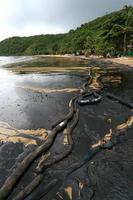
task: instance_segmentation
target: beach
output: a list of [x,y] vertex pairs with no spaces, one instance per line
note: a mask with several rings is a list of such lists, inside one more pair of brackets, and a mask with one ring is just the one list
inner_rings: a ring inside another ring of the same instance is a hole
[[[133,114],[131,108],[107,97],[107,94],[110,93],[132,104],[133,96],[132,80],[133,72],[132,68],[126,65],[113,63],[109,60],[98,58],[81,59],[80,57],[70,56],[65,57],[53,56],[34,56],[31,58],[17,57],[16,63],[16,57],[8,58],[8,62],[2,63],[0,70],[1,74],[0,95],[0,164],[0,187],[4,184],[6,179],[12,175],[16,168],[29,154],[33,152],[45,142],[53,129],[52,125],[63,119],[68,114],[71,99],[79,96],[83,89],[82,87],[88,79],[91,72],[92,80],[89,85],[90,89],[97,91],[98,90],[103,99],[95,104],[87,104],[83,106],[76,103],[76,107],[80,113],[77,125],[72,132],[72,144],[70,151],[67,150],[70,148],[70,139],[67,134],[67,129],[72,122],[71,120],[64,130],[60,131],[55,137],[50,147],[47,151],[34,160],[15,186],[15,188],[11,193],[8,198],[10,200],[14,199],[19,192],[23,191],[38,176],[37,169],[44,162],[43,179],[37,187],[30,194],[27,199],[39,199],[41,194],[41,199],[45,199],[50,200],[62,198],[67,199],[85,199],[93,197],[93,200],[104,199],[108,193],[108,200],[111,200],[115,190],[116,199],[125,194],[132,195],[131,184],[133,179],[132,174],[133,167],[132,162],[133,155],[132,148],[133,133],[132,135]],[[114,143],[112,147],[106,146],[99,151],[94,152],[95,148],[109,141],[114,130],[119,131],[121,136],[117,139],[118,143]],[[69,152],[63,159],[53,164],[48,164],[61,157],[64,152]],[[12,58],[12,63],[9,62]]]

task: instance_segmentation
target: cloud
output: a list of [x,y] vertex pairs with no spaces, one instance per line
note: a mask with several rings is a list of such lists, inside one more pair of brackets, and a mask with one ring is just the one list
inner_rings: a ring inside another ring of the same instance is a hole
[[122,8],[125,4],[129,5],[133,5],[133,1],[131,0],[91,0],[1,0],[0,3],[0,40],[15,35],[25,36],[30,35],[38,34],[53,33],[66,32],[71,29],[75,28],[81,24],[89,21],[108,12]]

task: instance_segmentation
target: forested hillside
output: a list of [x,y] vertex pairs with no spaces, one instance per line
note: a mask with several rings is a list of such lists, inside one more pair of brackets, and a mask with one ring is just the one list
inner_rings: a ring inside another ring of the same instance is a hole
[[78,52],[83,53],[87,55],[92,54],[104,54],[108,52],[121,51],[119,52],[133,51],[132,47],[133,43],[133,6],[124,6],[124,8],[119,11],[107,14],[92,21],[81,25],[82,26],[74,30],[70,30],[67,34],[47,35],[42,35],[27,37],[14,37],[3,40],[0,44],[0,55],[25,55],[46,54],[57,54],[74,53]]

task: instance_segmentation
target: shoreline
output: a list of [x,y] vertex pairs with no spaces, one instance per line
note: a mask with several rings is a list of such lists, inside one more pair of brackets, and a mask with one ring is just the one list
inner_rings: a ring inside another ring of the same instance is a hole
[[[17,66],[17,71],[19,70],[19,72],[21,67],[21,71],[24,72],[26,69],[26,67],[21,66],[22,63],[22,66],[25,62],[25,64],[29,61],[30,62],[39,60],[39,58],[56,58],[69,59],[74,61],[75,60],[79,61],[83,60],[87,61],[88,64],[87,65],[91,67],[91,66],[98,67],[104,67],[108,68],[109,67],[116,68],[120,68],[123,70],[133,70],[133,57],[128,57],[110,58],[104,58],[101,56],[93,56],[85,57],[84,55],[80,56],[76,56],[72,54],[67,54],[63,55],[57,54],[59,55],[54,55],[50,54],[52,55],[36,55],[30,56],[30,59],[28,60],[26,58],[21,60],[21,58],[21,57],[25,57],[27,56],[18,56],[16,57],[20,57],[18,60],[10,64],[8,63],[7,62],[4,66],[8,69],[12,68],[11,69],[11,70],[16,69]],[[66,72],[67,71],[69,71],[69,69],[71,69],[75,71],[78,68],[78,71],[80,68],[81,72],[83,68],[82,67],[75,67],[74,69],[70,68],[66,67]],[[53,68],[54,72],[61,71],[59,70],[64,71],[65,69],[62,65],[62,67],[59,67],[59,69],[55,69],[55,67]],[[50,68],[45,66],[44,68],[44,72],[46,72]],[[29,73],[30,71],[31,73],[32,69],[31,65],[29,68],[27,65],[27,69],[31,68],[30,69]],[[39,70],[39,68],[38,66],[35,70],[35,67],[32,67],[34,68],[33,73],[37,69]],[[10,56],[13,57],[15,58],[15,56]],[[15,65],[19,65],[19,68],[18,66]],[[43,69],[42,66],[41,69]]]
[[63,58],[78,59],[88,60],[91,64],[95,62],[94,61],[98,64],[100,64],[100,67],[103,63],[104,66],[107,64],[115,65],[116,67],[118,64],[118,67],[126,67],[133,68],[133,57],[126,57],[110,58],[104,58],[101,56],[91,56],[87,57],[83,56],[77,56],[69,54],[62,55],[58,54],[60,55],[54,55],[50,54],[52,55],[35,55],[38,57],[48,57]]

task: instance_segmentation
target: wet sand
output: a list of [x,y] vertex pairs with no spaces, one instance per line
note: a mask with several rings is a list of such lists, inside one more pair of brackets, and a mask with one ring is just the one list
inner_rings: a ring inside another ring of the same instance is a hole
[[[44,173],[45,178],[38,188],[45,191],[45,187],[55,178],[60,180],[40,199],[48,200],[63,199],[67,200],[72,199],[76,200],[80,199],[85,200],[91,199],[96,200],[110,200],[123,199],[128,200],[133,198],[133,192],[132,188],[133,180],[133,160],[133,150],[132,146],[133,138],[133,130],[131,129],[126,132],[126,134],[121,136],[118,144],[109,150],[107,148],[95,156],[78,170],[64,179],[63,176],[73,164],[80,162],[87,154],[91,153],[92,146],[96,144],[102,138],[111,130],[118,129],[123,129],[132,123],[133,112],[129,108],[107,98],[106,93],[110,92],[130,102],[133,102],[133,88],[132,84],[133,76],[133,72],[131,69],[112,66],[98,66],[96,67],[91,67],[95,78],[97,74],[102,74],[101,80],[105,87],[102,92],[103,98],[101,102],[95,105],[78,106],[80,110],[80,118],[77,126],[73,132],[73,137],[74,145],[72,153],[66,158],[60,162],[47,169]],[[36,67],[38,73],[39,64],[44,69],[48,61],[44,60],[39,61],[37,66],[29,61],[28,67],[26,62],[23,66],[21,61],[20,69],[24,69],[25,74],[21,74],[21,70],[19,71],[19,67],[14,64],[10,67],[6,65],[6,69],[1,68],[0,103],[0,137],[1,141],[0,150],[0,185],[2,186],[7,176],[11,174],[12,170],[16,167],[15,162],[21,162],[25,156],[43,142],[46,138],[53,123],[62,118],[68,111],[68,105],[71,98],[78,94],[81,86],[89,75],[85,68],[92,66],[86,61],[77,61],[54,59],[48,65],[54,64],[55,69],[60,67],[66,63],[68,71],[59,71],[55,73],[45,73],[40,69],[39,74],[35,72],[30,74],[27,68]],[[59,133],[51,149],[47,153],[46,163],[66,148],[67,139],[65,133]],[[16,187],[14,191],[8,199],[13,200],[17,193],[32,180],[35,175],[34,170],[37,164],[35,161]],[[96,78],[91,88],[97,87]],[[17,74],[11,69],[15,67]],[[16,137],[19,133],[21,140]],[[71,70],[71,65],[76,71]],[[83,69],[80,71],[76,67]]]
[[119,57],[121,58],[108,59],[108,60],[113,62],[116,63],[127,65],[131,67],[133,67],[133,57]]
[[126,57],[110,58],[104,58],[101,56],[93,56],[87,57],[83,56],[79,56],[80,58],[84,60],[88,60],[90,63],[93,62],[96,64],[96,62],[98,67],[98,65],[102,66],[106,66],[109,65],[113,67],[117,67],[120,68],[118,67],[125,68],[132,68],[133,66],[133,57]]

